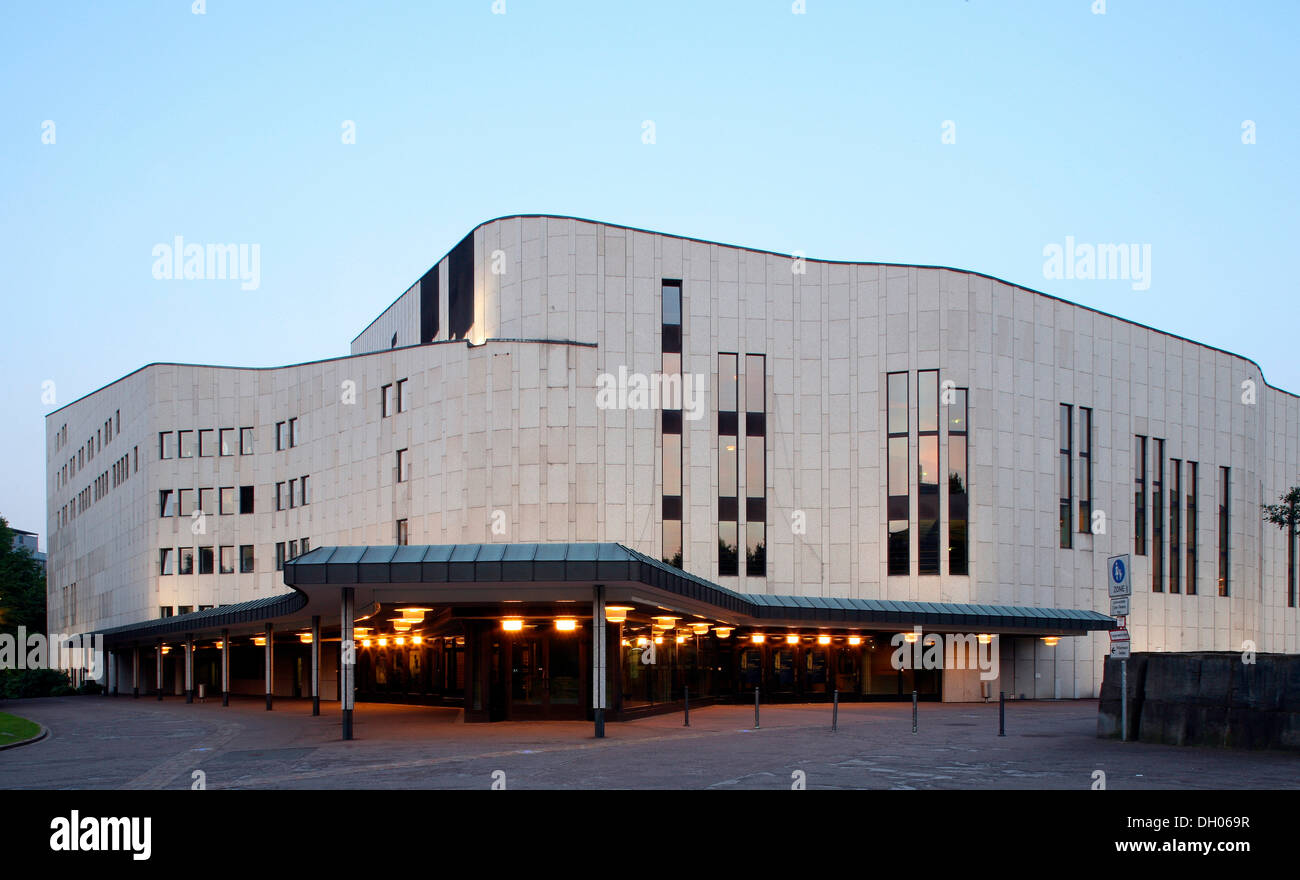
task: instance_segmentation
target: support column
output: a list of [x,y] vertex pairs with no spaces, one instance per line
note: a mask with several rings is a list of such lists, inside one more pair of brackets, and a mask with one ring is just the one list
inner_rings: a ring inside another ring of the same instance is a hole
[[163,701],[163,654],[162,652],[163,644],[160,639],[156,646],[156,668],[157,700]]
[[265,678],[266,700],[266,710],[272,711],[274,668],[273,664],[274,660],[273,653],[274,640],[273,625],[267,622],[265,632]]
[[321,643],[320,616],[315,614],[312,618],[311,627],[312,642],[311,647],[311,693],[313,701],[312,716],[320,716],[320,688],[319,684],[320,670],[320,647]]
[[608,626],[605,613],[605,585],[596,585],[594,589],[592,611],[592,632],[593,692],[594,734],[596,738],[604,738],[608,663],[607,642]]
[[354,679],[355,665],[355,646],[353,641],[354,619],[354,588],[344,587],[342,591],[341,626],[340,687],[342,714],[342,740],[353,740]]
[[229,633],[228,629],[223,629],[222,634],[221,672],[222,692],[222,703],[223,707],[229,707],[229,663],[230,641]]
[[132,676],[133,698],[138,699],[139,695],[140,673],[140,651],[139,646],[132,647]]
[[184,669],[185,683],[185,696],[187,704],[193,704],[193,638],[192,634],[187,634],[185,644],[185,665]]

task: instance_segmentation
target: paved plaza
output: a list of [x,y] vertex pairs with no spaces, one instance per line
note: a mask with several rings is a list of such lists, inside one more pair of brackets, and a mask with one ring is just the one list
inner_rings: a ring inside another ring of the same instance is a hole
[[337,704],[323,704],[321,717],[312,717],[309,701],[282,700],[268,713],[261,698],[235,698],[227,709],[216,700],[186,705],[182,698],[66,697],[0,703],[0,709],[43,723],[51,734],[40,743],[0,752],[0,789],[189,789],[200,769],[208,789],[489,789],[496,780],[508,789],[789,789],[801,774],[808,789],[1090,789],[1097,769],[1104,772],[1107,789],[1300,788],[1300,755],[1116,742],[1096,739],[1096,701],[1014,702],[1007,704],[1007,736],[997,736],[998,706],[991,704],[921,704],[918,734],[912,735],[911,704],[847,704],[840,707],[838,732],[831,732],[829,705],[764,705],[759,729],[754,729],[752,705],[709,706],[692,711],[690,728],[679,713],[608,725],[606,739],[596,740],[589,722],[462,723],[457,709],[360,703],[354,741],[342,742]]

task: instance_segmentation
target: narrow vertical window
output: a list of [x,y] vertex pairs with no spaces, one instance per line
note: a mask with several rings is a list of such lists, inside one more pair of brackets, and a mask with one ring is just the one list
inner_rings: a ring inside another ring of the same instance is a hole
[[949,573],[953,575],[968,575],[968,526],[969,506],[968,469],[967,388],[953,389],[953,401],[947,406],[948,429],[948,491],[949,527]]
[[404,482],[406,478],[406,462],[407,448],[396,450],[396,482]]
[[240,545],[240,573],[253,573],[255,569],[254,545]]
[[409,537],[408,528],[408,520],[404,519],[399,519],[396,524],[396,543],[399,545],[407,545]]
[[938,370],[918,371],[917,403],[918,459],[918,573],[923,574],[940,574],[939,536],[939,421]]
[[292,447],[299,445],[301,437],[298,425],[298,418],[289,418],[289,446]]
[[887,374],[887,513],[888,521],[887,570],[889,575],[907,575],[910,571],[910,542],[909,527],[910,513],[909,490],[910,471],[909,432],[909,385],[907,372]]
[[405,389],[409,379],[402,379],[397,381],[396,386],[396,409],[398,413],[405,412],[409,409],[409,392]]
[[1181,593],[1181,539],[1182,463],[1181,459],[1170,459],[1169,520],[1169,591],[1171,593]]
[[279,542],[275,544],[275,571],[282,571],[284,566],[286,546],[284,542]]
[[1147,456],[1147,436],[1135,435],[1134,490],[1134,555],[1146,555],[1146,550],[1147,476],[1146,472]]
[[253,453],[253,427],[240,427],[240,455],[247,455]]
[[381,418],[393,415],[395,411],[395,393],[393,384],[386,384],[381,387]]
[[276,423],[276,451],[281,451],[287,448],[287,439],[286,422],[281,421]]
[[[664,406],[661,411],[662,485],[661,517],[662,521],[662,560],[679,568],[683,565],[682,500],[682,413],[680,406],[674,409]],[[682,362],[682,299],[681,282],[665,280],[661,286],[661,331],[662,371],[665,383],[681,382]]]
[[1219,541],[1218,564],[1218,596],[1230,596],[1229,565],[1230,561],[1229,554],[1230,542],[1229,537],[1230,515],[1229,503],[1230,495],[1230,467],[1220,467],[1220,486],[1218,520]]
[[1164,562],[1164,507],[1163,486],[1164,464],[1164,440],[1155,438],[1152,478],[1152,592],[1163,592]]
[[159,575],[172,575],[174,571],[173,565],[174,557],[174,550],[171,548],[162,548],[160,551],[160,564]]
[[739,574],[738,453],[738,355],[733,353],[720,353],[718,363],[719,410],[718,415],[718,466],[719,576],[734,576]]
[[1093,409],[1088,407],[1079,407],[1079,414],[1079,500],[1078,507],[1079,513],[1078,532],[1091,534],[1093,469],[1092,442],[1093,424]]
[[1061,548],[1070,548],[1072,544],[1072,534],[1070,525],[1073,489],[1072,458],[1073,407],[1067,404],[1059,404],[1059,428],[1060,440],[1059,463],[1059,490],[1060,500],[1059,527]]
[[764,355],[747,354],[745,364],[746,439],[745,444],[746,546],[746,575],[752,577],[766,577],[766,376]]
[[1198,521],[1197,504],[1198,482],[1198,462],[1188,461],[1186,507],[1186,595],[1197,595],[1197,539]]

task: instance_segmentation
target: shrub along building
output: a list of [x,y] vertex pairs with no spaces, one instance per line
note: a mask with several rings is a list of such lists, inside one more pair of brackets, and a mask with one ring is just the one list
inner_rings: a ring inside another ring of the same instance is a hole
[[[975,273],[935,267],[815,261],[565,217],[511,216],[479,225],[359,334],[348,357],[267,369],[151,363],[48,416],[50,627],[106,635],[113,689],[144,694],[216,692],[335,698],[463,704],[468,719],[628,716],[696,698],[822,699],[837,688],[842,698],[977,700],[1001,691],[1032,698],[1097,696],[1107,641],[1106,557],[1132,554],[1134,650],[1297,650],[1297,612],[1285,569],[1284,535],[1255,513],[1300,474],[1300,399],[1267,385],[1251,360]],[[899,669],[890,661],[897,633],[995,637],[996,681],[974,669]]]

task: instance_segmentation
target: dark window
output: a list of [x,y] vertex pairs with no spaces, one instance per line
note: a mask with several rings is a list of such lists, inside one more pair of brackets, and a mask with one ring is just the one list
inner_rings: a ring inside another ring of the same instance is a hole
[[240,573],[252,573],[255,569],[254,545],[241,545],[239,549],[240,551]]
[[275,571],[282,571],[284,566],[285,558],[285,552],[286,546],[284,542],[277,542],[275,545]]
[[285,482],[277,482],[275,485],[275,509],[278,511],[285,509],[285,503],[284,492]]
[[254,486],[240,486],[240,514],[249,514],[254,513]]
[[1147,460],[1147,436],[1135,435],[1134,490],[1134,555],[1146,555],[1146,525],[1147,505],[1146,490],[1147,476],[1146,472]]
[[1152,475],[1152,592],[1163,592],[1164,564],[1164,498],[1163,494],[1164,456],[1164,439],[1154,438],[1155,442]]
[[300,432],[298,426],[298,420],[296,417],[289,419],[289,446],[292,447],[299,445],[301,438]]
[[745,401],[747,411],[745,449],[746,471],[745,475],[746,513],[746,575],[753,577],[766,577],[766,448],[765,425],[766,393],[766,360],[764,355],[747,354],[745,361]]
[[1220,467],[1220,490],[1219,511],[1218,596],[1230,596],[1229,552],[1230,548],[1230,536],[1229,532],[1230,522],[1230,467]]
[[420,325],[420,340],[422,344],[433,341],[439,332],[439,275],[438,266],[434,265],[420,280],[420,291],[419,295],[420,311],[419,315]]
[[1079,499],[1078,508],[1079,512],[1078,529],[1081,533],[1091,533],[1093,470],[1092,441],[1093,427],[1093,409],[1088,407],[1079,407]]
[[199,570],[199,574],[212,574],[214,569],[214,552],[212,547],[198,547]]
[[179,564],[178,573],[182,575],[191,575],[194,571],[194,548],[180,548],[178,552],[179,556]]
[[1181,536],[1182,466],[1181,459],[1170,459],[1169,529],[1169,593],[1181,593],[1181,555],[1180,540]]
[[1070,526],[1072,499],[1072,440],[1073,406],[1061,403],[1059,410],[1060,456],[1059,473],[1060,512],[1059,516],[1060,548],[1068,548],[1072,547],[1072,534]]
[[471,233],[453,248],[448,257],[448,281],[449,339],[468,339],[474,320],[474,297],[475,275],[473,233]]
[[1198,462],[1188,461],[1186,505],[1186,594],[1197,595],[1197,530],[1198,526],[1197,505],[1198,479]]
[[719,542],[719,576],[736,576],[739,572],[739,531],[738,520],[739,476],[738,471],[739,449],[737,409],[738,405],[738,354],[721,352],[718,359],[719,405],[718,464]]
[[174,606],[160,606],[159,613],[159,618],[170,618],[174,616]]
[[288,480],[288,485],[286,493],[287,505],[291,509],[297,506],[298,497],[297,478]]
[[938,370],[918,371],[918,570],[920,574],[940,574],[939,475],[939,391]]
[[953,400],[948,406],[949,458],[948,462],[949,522],[949,573],[955,575],[968,575],[968,534],[969,496],[967,418],[967,388],[955,388],[953,392]]
[[[661,479],[662,560],[680,568],[683,563],[683,550],[681,517],[682,483],[682,431],[680,406],[669,406],[679,401],[667,401],[661,410]],[[662,297],[661,370],[666,385],[673,382],[681,383],[682,364],[680,327],[681,301],[680,281],[664,281],[661,287]]]
[[909,483],[910,479],[909,420],[909,385],[907,372],[887,374],[887,466],[888,575],[905,575],[910,573],[910,539],[909,530],[910,508]]

